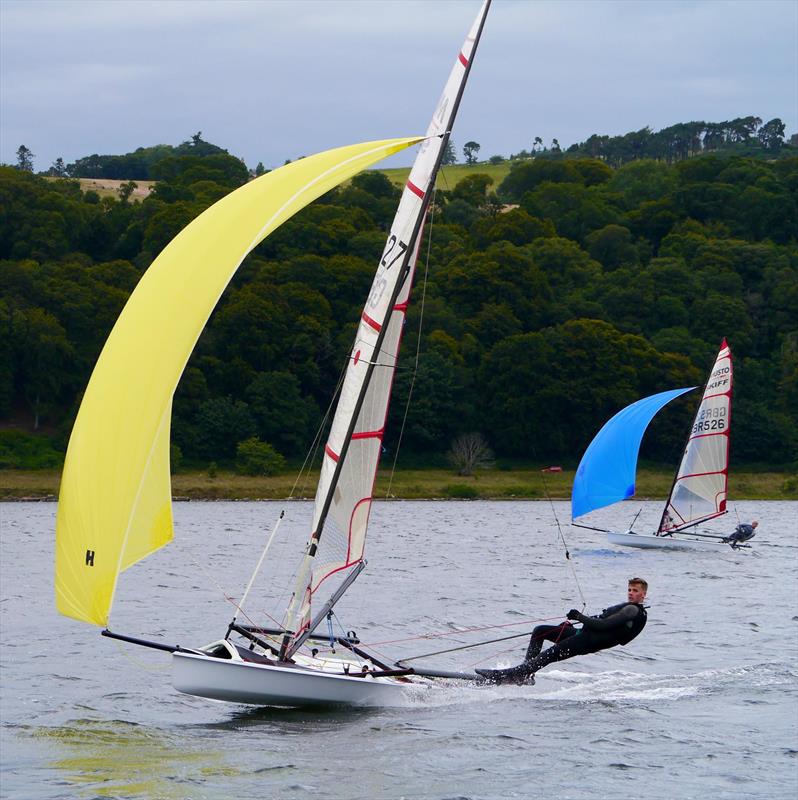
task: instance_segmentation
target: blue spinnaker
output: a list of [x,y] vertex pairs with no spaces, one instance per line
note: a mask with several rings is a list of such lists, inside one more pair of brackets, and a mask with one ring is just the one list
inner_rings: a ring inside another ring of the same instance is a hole
[[635,479],[639,449],[645,430],[658,411],[673,399],[695,388],[689,387],[662,392],[639,400],[622,409],[605,424],[594,438],[583,455],[575,476],[572,493],[572,518],[574,519],[594,510],[633,496],[635,491]]

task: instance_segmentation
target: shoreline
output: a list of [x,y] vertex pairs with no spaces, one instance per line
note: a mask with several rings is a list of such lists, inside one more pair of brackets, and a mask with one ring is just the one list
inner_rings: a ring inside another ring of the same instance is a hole
[[[374,500],[569,500],[574,470],[546,473],[536,469],[481,470],[472,476],[460,476],[449,469],[399,469],[393,475],[387,470],[379,470],[373,496]],[[313,500],[319,471],[314,471],[298,482],[294,473],[268,477],[253,477],[220,470],[212,477],[205,471],[176,472],[172,477],[172,501],[210,501]],[[728,498],[730,502],[764,500],[798,501],[798,473],[790,470],[741,471],[730,474]],[[26,471],[22,470],[0,470],[0,502],[52,502],[57,500],[61,470]],[[674,477],[671,469],[643,468],[639,469],[634,500],[665,500]]]

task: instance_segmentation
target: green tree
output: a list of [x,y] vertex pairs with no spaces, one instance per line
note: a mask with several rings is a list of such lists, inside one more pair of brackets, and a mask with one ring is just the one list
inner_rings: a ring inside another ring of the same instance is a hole
[[252,437],[239,443],[236,452],[236,469],[240,474],[249,475],[271,476],[277,474],[285,469],[286,463],[284,458],[270,443],[261,441],[256,437]]
[[35,156],[30,149],[23,144],[19,146],[16,152],[17,162],[17,168],[22,171],[33,172],[33,159]]
[[779,150],[784,143],[785,125],[780,118],[774,118],[763,125],[759,131],[758,137],[763,146],[769,150]]
[[636,265],[639,259],[638,251],[632,240],[631,232],[625,227],[614,224],[610,224],[585,236],[585,245],[592,258],[602,264],[606,270],[613,270],[623,265]]
[[510,172],[500,185],[498,191],[501,196],[511,202],[517,202],[528,192],[533,190],[543,183],[561,183],[565,182],[574,183],[580,182],[581,176],[573,164],[567,161],[558,161],[543,159],[537,159],[533,161],[513,165]]
[[[479,410],[498,450],[504,453],[536,458],[565,456],[582,452],[592,436],[610,416],[635,399],[669,385],[686,385],[682,381],[696,380],[697,372],[683,357],[658,352],[642,337],[621,334],[610,324],[593,320],[573,320],[555,328],[508,338],[493,348],[484,360],[480,374]],[[534,387],[534,391],[519,391],[517,387]]]
[[544,183],[522,197],[521,205],[530,215],[553,221],[559,235],[581,242],[590,232],[619,221],[621,215],[604,198],[601,193],[578,184],[566,183]]
[[58,157],[47,172],[48,175],[52,177],[66,177],[67,175],[66,167],[62,157]]
[[266,372],[257,374],[247,388],[245,395],[256,424],[258,434],[261,439],[272,442],[281,452],[291,455],[300,455],[307,451],[321,416],[318,408],[313,400],[302,395],[299,378],[289,372]]
[[532,216],[523,209],[516,208],[494,216],[481,218],[474,223],[471,228],[471,234],[480,249],[486,248],[490,243],[503,240],[521,246],[541,237],[554,237],[556,233],[554,225],[550,220],[544,220]]
[[255,425],[247,403],[227,397],[219,397],[206,400],[198,409],[196,422],[197,430],[196,455],[202,458],[214,460],[231,459],[236,455],[238,443],[254,436]]
[[468,141],[463,147],[463,152],[466,164],[471,165],[477,163],[477,154],[481,148],[480,144],[474,141]]
[[17,383],[33,414],[33,429],[38,430],[42,416],[49,415],[58,404],[60,391],[69,378],[74,352],[63,327],[53,315],[43,309],[34,307],[14,312],[12,324],[14,347],[17,365]]
[[121,203],[126,204],[138,185],[135,181],[128,181],[120,184],[118,191]]
[[454,200],[461,200],[477,208],[481,208],[486,204],[488,188],[494,183],[493,178],[486,174],[476,173],[471,174],[460,180],[452,191],[451,195]]

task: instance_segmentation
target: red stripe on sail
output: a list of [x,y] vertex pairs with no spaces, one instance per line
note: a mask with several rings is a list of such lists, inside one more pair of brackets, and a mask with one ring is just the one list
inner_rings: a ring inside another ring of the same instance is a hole
[[[361,559],[347,563],[332,570],[321,578],[315,586],[309,589],[309,593],[312,599],[316,592],[327,579],[333,575],[343,570],[351,567],[358,563]],[[303,631],[308,626],[307,624],[303,627]]]
[[361,498],[354,506],[350,518],[348,536],[346,560],[349,563],[356,563],[362,560],[364,547],[366,539],[362,539],[360,553],[353,561],[352,552],[352,528],[355,516],[358,510],[363,503],[369,503],[366,518],[366,527],[368,524],[368,519],[370,515],[371,501],[371,497]]
[[397,304],[393,307],[394,311],[398,311],[404,313],[406,313],[408,306],[408,302],[406,301],[402,303]]
[[724,436],[728,437],[730,435],[728,430],[723,431],[719,431],[706,433],[696,434],[690,437],[691,442],[699,438],[704,438],[716,436]]
[[406,184],[407,188],[408,188],[415,194],[419,197],[423,199],[425,194],[423,190],[410,181],[408,180]]
[[731,397],[731,387],[727,391],[716,393],[717,394],[706,395],[702,398],[702,402],[717,397]]
[[371,431],[366,431],[354,433],[351,438],[352,440],[359,439],[377,438],[380,439],[384,436],[384,428],[379,430]]
[[365,322],[376,331],[379,332],[382,326],[380,324],[370,317],[364,312],[362,315],[362,320]]
[[330,458],[334,461],[338,463],[340,456],[333,451],[327,443],[325,446],[325,451]]
[[462,52],[460,52],[459,55],[459,60],[461,64],[465,67],[469,66],[468,65],[468,61]]
[[685,480],[689,478],[702,477],[714,475],[721,475],[725,474],[725,470],[718,470],[714,471],[711,471],[699,473],[693,473],[679,476],[678,480],[680,481]]

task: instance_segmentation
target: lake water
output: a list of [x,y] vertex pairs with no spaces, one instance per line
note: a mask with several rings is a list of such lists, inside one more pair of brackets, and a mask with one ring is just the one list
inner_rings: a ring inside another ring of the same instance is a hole
[[[648,627],[630,646],[553,665],[540,672],[535,687],[491,687],[452,682],[417,688],[396,708],[308,711],[253,708],[180,695],[171,687],[169,655],[104,639],[96,629],[59,616],[53,608],[52,574],[55,504],[0,504],[2,718],[0,795],[9,798],[167,798],[171,800],[237,797],[356,800],[407,798],[411,800],[610,797],[795,800],[798,782],[798,503],[737,503],[740,519],[762,521],[752,550],[705,553],[641,551],[608,546],[600,533],[563,526],[572,559],[566,561],[554,519],[568,520],[568,504],[537,502],[381,502],[374,505],[368,551],[369,565],[336,610],[343,625],[393,659],[528,630],[538,620],[558,618],[580,602],[580,586],[591,613],[625,599],[626,578],[639,575],[650,581]],[[175,503],[176,541],[121,576],[111,624],[118,632],[192,647],[222,636],[233,611],[223,594],[239,597],[265,536],[283,506],[287,509],[285,552],[297,553],[310,503]],[[526,648],[525,638],[425,659],[427,665],[456,669],[517,663]],[[660,503],[630,503],[592,515],[595,525],[623,527],[642,506],[637,531],[658,520]],[[248,611],[257,618],[280,581],[260,581]],[[734,510],[714,529],[728,531],[737,523]],[[457,629],[500,626],[474,634],[450,635]]]

